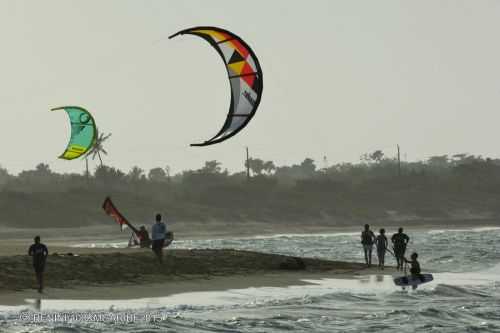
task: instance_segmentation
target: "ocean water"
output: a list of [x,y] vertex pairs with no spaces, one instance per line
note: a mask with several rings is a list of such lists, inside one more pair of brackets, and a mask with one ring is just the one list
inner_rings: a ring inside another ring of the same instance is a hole
[[[19,307],[0,307],[0,332],[269,332],[500,332],[500,227],[450,230],[407,230],[411,238],[408,252],[417,251],[423,271],[434,273],[435,280],[412,291],[404,291],[394,286],[391,275],[361,276],[355,280],[339,279],[324,279],[309,281],[310,285],[256,288],[210,292],[180,294],[167,297],[120,301],[69,301],[29,300],[32,304]],[[177,241],[174,248],[232,248],[349,261],[363,261],[363,255],[359,243],[359,232],[306,235],[280,235],[233,239],[195,240]],[[111,242],[78,244],[87,247],[122,247],[126,243]],[[389,255],[387,264],[395,264]]]

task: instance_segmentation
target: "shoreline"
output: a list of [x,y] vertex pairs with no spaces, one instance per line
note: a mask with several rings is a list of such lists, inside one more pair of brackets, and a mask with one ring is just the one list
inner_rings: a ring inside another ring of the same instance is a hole
[[[163,264],[159,264],[148,250],[132,253],[123,252],[84,254],[77,256],[65,256],[49,255],[45,273],[46,293],[41,295],[45,299],[125,299],[147,297],[158,297],[188,292],[235,289],[269,286],[281,287],[308,284],[302,279],[343,278],[354,278],[359,275],[374,274],[390,274],[395,271],[391,266],[382,271],[374,265],[370,268],[361,263],[295,257],[247,251],[225,250],[170,250]],[[35,289],[36,285],[30,259],[26,256],[0,257],[0,266],[4,268],[0,273],[0,304],[17,303],[26,298],[36,298],[40,296]]]
[[[42,235],[42,240],[49,248],[50,253],[68,253],[68,252],[85,254],[92,253],[107,253],[127,249],[119,247],[96,247],[74,246],[76,245],[107,242],[114,243],[120,242],[127,243],[130,236],[129,232],[120,232],[114,224],[109,226],[96,226],[77,228],[53,229],[49,228],[33,229],[8,228],[1,231],[0,236],[2,243],[0,250],[0,256],[25,255],[34,235]],[[345,233],[360,233],[364,225],[354,226],[338,226],[308,225],[298,226],[266,225],[266,228],[256,228],[254,224],[247,227],[244,231],[237,229],[230,232],[213,229],[208,232],[202,229],[194,228],[187,231],[179,230],[173,225],[170,229],[175,232],[175,241],[206,240],[243,239],[288,236],[302,236]],[[451,224],[429,224],[423,223],[412,225],[401,224],[406,231],[437,230],[471,230],[483,228],[500,228],[500,221],[488,220],[489,222],[474,224],[469,220],[461,220]],[[396,232],[398,225],[391,222],[387,224],[372,223],[370,228],[376,232],[381,227],[386,228],[386,232]],[[73,235],[78,232],[82,233],[77,238]]]
[[[64,246],[49,246],[50,254],[46,274],[47,288],[45,294],[39,295],[34,288],[35,281],[30,258],[25,254],[26,240],[22,239],[12,240],[5,240],[0,253],[0,264],[3,268],[0,272],[0,305],[23,305],[25,299],[33,299],[42,298],[48,300],[66,299],[85,300],[122,300],[150,297],[161,297],[192,292],[217,291],[255,287],[281,287],[307,285],[306,279],[313,280],[328,278],[354,279],[366,275],[389,275],[396,272],[392,266],[383,271],[378,270],[376,266],[367,269],[363,263],[333,261],[310,258],[298,258],[306,263],[304,267],[300,267],[294,257],[265,253],[227,249],[215,250],[185,250],[168,248],[165,252],[166,267],[158,267],[150,249],[104,248],[79,248]],[[359,228],[330,228],[321,232],[316,228],[306,228],[300,233],[293,232],[264,234],[260,232],[251,236],[242,235],[226,237],[239,239],[260,237],[301,236],[342,233],[357,233]],[[415,230],[477,230],[500,227],[500,225],[461,225],[432,226],[422,225],[406,227],[407,231]],[[77,253],[77,256],[68,256],[63,254],[68,252]],[[63,255],[53,255],[56,251]],[[74,274],[68,274],[72,269]]]
[[370,275],[390,275],[397,271],[391,268],[381,271],[375,268],[371,268],[352,273],[338,272],[318,272],[314,273],[300,272],[272,272],[259,275],[246,275],[214,276],[206,278],[199,277],[181,281],[173,281],[161,283],[127,284],[106,284],[98,286],[82,286],[71,288],[48,288],[41,294],[34,289],[28,289],[17,291],[0,291],[0,307],[31,305],[32,300],[59,301],[128,301],[132,303],[136,300],[161,298],[185,294],[211,292],[219,292],[252,288],[306,286],[316,285],[310,280],[335,279],[354,279],[359,276]]

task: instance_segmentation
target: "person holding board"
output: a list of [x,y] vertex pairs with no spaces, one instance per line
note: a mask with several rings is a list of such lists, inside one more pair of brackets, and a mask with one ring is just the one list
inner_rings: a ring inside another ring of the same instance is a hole
[[163,261],[163,248],[167,231],[166,228],[166,224],[162,222],[162,216],[158,213],[155,218],[156,220],[152,227],[152,249],[161,264]]

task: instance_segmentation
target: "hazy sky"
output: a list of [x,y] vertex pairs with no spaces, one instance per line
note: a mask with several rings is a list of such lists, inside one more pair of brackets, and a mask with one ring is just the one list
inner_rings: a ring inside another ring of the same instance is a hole
[[[84,160],[66,161],[56,158],[66,146],[70,130],[65,112],[49,112],[50,108],[65,105],[81,105],[92,112],[101,131],[113,133],[108,143],[105,163],[127,170],[135,164],[145,168],[170,165],[174,171],[200,167],[204,161],[216,159],[232,171],[243,168],[244,147],[249,146],[252,155],[281,164],[297,163],[307,156],[314,158],[321,167],[324,154],[330,163],[359,160],[361,154],[378,149],[392,155],[398,142],[410,161],[438,154],[465,152],[500,157],[500,42],[500,1],[421,1],[246,1],[86,0],[74,1],[0,0],[0,101],[2,126],[0,132],[0,164],[15,173],[44,161],[54,170],[82,172]],[[221,127],[229,107],[230,95],[227,74],[217,53],[202,39],[186,35],[168,41],[169,34],[198,25],[213,25],[231,30],[246,40],[258,56],[264,72],[264,90],[261,104],[254,118],[244,130],[224,143],[202,148],[188,146],[212,137]]]

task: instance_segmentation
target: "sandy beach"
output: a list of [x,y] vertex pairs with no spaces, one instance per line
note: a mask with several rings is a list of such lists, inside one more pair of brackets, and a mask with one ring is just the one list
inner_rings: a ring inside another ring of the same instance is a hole
[[[119,252],[115,249],[92,249],[94,253],[82,253],[76,256],[53,254],[48,257],[45,275],[46,289],[43,295],[43,299],[126,299],[170,295],[186,292],[220,290],[251,287],[301,285],[304,279],[316,279],[330,277],[350,278],[362,274],[372,274],[380,271],[358,263],[293,257],[273,254],[232,250],[171,250],[167,252],[163,264],[159,264],[148,249],[126,249]],[[0,256],[0,264],[3,268],[0,272],[0,293],[3,305],[22,304],[26,298],[38,297],[30,257],[23,255]],[[385,273],[391,273],[392,269],[385,269]]]

